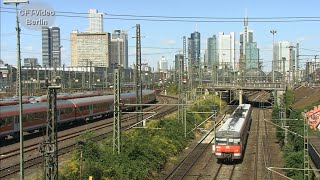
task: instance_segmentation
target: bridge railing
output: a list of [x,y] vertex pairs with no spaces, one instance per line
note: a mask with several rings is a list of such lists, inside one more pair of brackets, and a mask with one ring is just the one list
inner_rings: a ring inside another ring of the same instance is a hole
[[268,89],[285,89],[286,87],[286,85],[285,84],[277,83],[244,83],[241,85],[238,83],[217,83],[213,85],[216,87],[224,87],[243,88],[247,88]]

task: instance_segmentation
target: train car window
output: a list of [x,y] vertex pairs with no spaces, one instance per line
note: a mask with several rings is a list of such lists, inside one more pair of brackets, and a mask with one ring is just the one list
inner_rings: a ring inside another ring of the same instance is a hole
[[68,108],[68,114],[72,114],[74,110],[73,108]]
[[47,112],[42,112],[42,119],[47,119]]
[[14,117],[8,117],[6,123],[8,125],[13,125],[13,121]]
[[34,119],[34,114],[28,114],[27,118],[29,118],[26,120],[30,121],[33,121]]
[[22,121],[25,122],[26,122],[28,118],[27,115],[23,115],[25,116],[22,116]]
[[0,127],[6,126],[5,125],[5,119],[4,118],[0,118]]
[[39,117],[40,113],[34,113],[33,116],[33,120],[39,120]]

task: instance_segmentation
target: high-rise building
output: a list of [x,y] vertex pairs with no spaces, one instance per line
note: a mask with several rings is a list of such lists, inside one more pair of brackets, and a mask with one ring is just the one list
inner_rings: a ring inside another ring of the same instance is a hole
[[[253,42],[253,31],[251,30],[247,32],[247,38],[246,43],[250,43]],[[240,55],[243,54],[243,47],[244,43],[243,38],[243,32],[240,32]]]
[[89,9],[89,27],[88,32],[99,32],[97,33],[103,32],[103,13],[98,13],[98,10],[94,9]]
[[60,36],[60,28],[58,27],[54,27],[50,28],[46,26],[43,26],[42,29],[42,62],[43,66],[49,67],[53,67],[53,62],[55,62],[57,66],[61,66],[61,55]]
[[[175,57],[175,71],[178,72],[180,67],[180,61],[183,61],[183,57],[184,59],[183,54],[176,54]],[[182,64],[182,69],[184,69],[184,64]]]
[[159,71],[162,72],[166,72],[168,69],[168,63],[164,56],[162,56],[161,60],[159,62]]
[[219,35],[219,68],[222,68],[222,66],[226,66],[233,69],[235,68],[235,39],[234,32],[231,32],[230,35],[227,35],[222,32],[220,32]]
[[190,60],[189,65],[194,66],[199,66],[200,64],[200,57],[201,59],[200,50],[200,33],[198,32],[193,32],[195,33],[191,33],[191,37],[189,38],[188,39],[188,46],[189,62]]
[[[111,65],[116,63],[122,66],[126,69],[128,69],[128,36],[127,31],[123,30],[114,30],[112,34],[111,45],[111,56],[110,63]],[[120,52],[118,52],[119,50],[120,48]]]
[[24,58],[24,66],[27,67],[36,67],[38,65],[38,61],[37,58]]
[[217,40],[216,35],[212,35],[214,36],[207,39],[207,62],[206,64],[211,67],[213,65],[218,64],[218,53]]
[[71,65],[74,66],[87,66],[88,62],[92,62],[92,66],[97,67],[109,67],[110,53],[110,46],[111,38],[110,33],[105,32],[103,33],[89,33],[83,32],[74,31],[70,34],[71,48]]
[[[275,43],[274,48],[274,61],[275,59],[274,66],[274,71],[277,71],[281,73],[285,73],[288,78],[289,73],[290,74],[292,74],[294,65],[295,63],[295,50],[292,50],[290,56],[290,50],[289,46],[294,45],[288,41],[281,41],[277,43]],[[291,59],[290,61],[290,57],[291,55]]]
[[57,66],[61,66],[61,47],[63,46],[60,46],[60,28],[56,27],[52,27],[51,29],[52,45],[52,63],[54,63],[55,62]]
[[255,42],[248,42],[246,45],[246,69],[257,68],[258,70],[259,66],[259,48],[257,48],[257,43]]

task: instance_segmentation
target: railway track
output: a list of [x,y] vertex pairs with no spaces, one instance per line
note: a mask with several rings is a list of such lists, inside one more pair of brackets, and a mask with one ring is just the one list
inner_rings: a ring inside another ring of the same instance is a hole
[[[20,164],[15,157],[19,156],[19,149],[15,149],[10,151],[7,151],[5,156],[0,156],[1,164],[0,175],[0,179],[4,179],[9,176],[18,172],[19,172],[19,166]],[[75,138],[79,137],[83,132],[88,131],[88,129],[84,129],[79,131],[75,133],[69,134],[64,135],[58,138],[59,148],[59,156],[67,153],[73,150],[76,145]],[[41,164],[43,162],[43,158],[39,151],[38,152],[39,147],[38,143],[34,143],[29,145],[24,149],[25,157],[29,157],[25,159],[25,169]],[[113,122],[107,122],[109,123],[104,123],[90,128],[89,131],[94,131],[96,134],[93,140],[98,141],[104,138],[110,133],[112,132],[112,128]],[[170,113],[174,112],[177,108],[165,108],[162,106],[154,106],[146,109],[146,111],[160,111],[156,116],[163,116]],[[122,129],[129,128],[133,124],[137,122],[131,122],[135,120],[135,116],[129,114],[124,116],[122,123],[123,124]],[[177,99],[172,97],[166,96],[159,96],[160,101],[164,104],[169,103],[169,99],[174,99],[175,100]],[[102,129],[108,129],[107,131],[105,130],[102,133]],[[145,115],[145,117],[152,116],[150,115]]]
[[[170,174],[165,177],[165,179],[169,180],[182,179],[190,177],[188,176],[197,177],[197,180],[198,179],[205,176],[212,176],[200,173],[199,175],[189,175],[189,173],[195,166],[198,161],[208,150],[209,149],[211,149],[213,138],[214,138],[214,134],[212,133],[215,128],[214,127],[210,129],[209,128],[208,132],[187,155],[186,157],[182,159],[178,165],[170,172]],[[230,109],[222,116],[220,120],[216,122],[216,128],[224,118],[226,114],[232,112],[235,108],[231,106],[230,105]],[[210,158],[206,163],[206,164],[202,169],[206,168],[211,158],[211,155]],[[211,150],[209,151],[211,154]]]
[[[262,146],[263,146],[264,161],[265,167],[266,168],[271,166],[271,159],[270,152],[269,139],[268,132],[267,123],[268,122],[264,121],[264,137],[262,142],[263,142]],[[268,180],[272,180],[273,179],[272,174],[272,172],[268,170],[267,169],[266,177]],[[263,110],[263,120],[266,116],[265,115],[265,110]]]
[[259,130],[260,114],[260,109],[258,109],[257,121],[256,125],[255,142],[255,151],[254,162],[254,166],[253,179],[256,180],[257,180],[258,174],[258,169],[259,153]]
[[185,178],[185,177],[193,166],[205,151],[210,145],[213,140],[212,136],[208,143],[203,143],[207,138],[213,130],[215,128],[212,128],[206,135],[196,146],[180,163],[165,179],[173,179],[173,180],[177,179],[181,179]]
[[220,163],[218,168],[215,174],[214,175],[213,180],[229,179],[230,180],[233,178],[234,173],[236,165],[237,164],[231,164],[229,165]]

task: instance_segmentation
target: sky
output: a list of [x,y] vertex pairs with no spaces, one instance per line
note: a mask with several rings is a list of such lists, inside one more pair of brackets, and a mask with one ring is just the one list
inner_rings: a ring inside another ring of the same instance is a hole
[[[320,54],[319,33],[320,21],[286,22],[250,22],[251,18],[292,17],[319,17],[315,20],[320,20],[318,13],[317,14],[320,1],[316,0],[303,1],[293,0],[270,0],[266,1],[248,0],[235,0],[223,1],[201,0],[193,1],[163,0],[159,1],[141,0],[116,0],[93,0],[89,1],[71,0],[46,0],[40,1],[29,0],[30,3],[37,2],[44,2],[56,11],[56,15],[62,15],[57,12],[67,12],[87,13],[89,9],[97,9],[99,12],[109,14],[147,16],[211,17],[234,18],[242,18],[247,14],[249,21],[249,30],[254,30],[254,39],[260,49],[260,59],[262,59],[264,70],[269,71],[271,66],[272,54],[272,35],[269,30],[278,30],[274,37],[276,41],[289,41],[293,43],[300,42],[300,54],[311,55]],[[116,29],[124,29],[128,30],[129,47],[129,65],[133,64],[135,60],[135,39],[131,37],[135,36],[135,25],[140,24],[141,30],[142,62],[147,63],[155,68],[158,61],[164,56],[168,60],[169,66],[173,66],[174,55],[182,49],[182,36],[190,37],[190,34],[197,30],[201,33],[201,48],[203,53],[206,48],[206,39],[221,32],[229,33],[234,31],[236,35],[236,53],[239,54],[239,33],[243,31],[243,22],[168,22],[133,20],[107,19],[116,17],[105,15],[103,20],[105,32],[111,32]],[[15,14],[6,11],[13,11],[14,5],[4,5],[2,0],[1,1],[0,16],[1,26],[0,30],[1,37],[0,58],[9,64],[16,65],[16,47]],[[60,26],[61,34],[62,56],[62,64],[71,65],[70,48],[70,32],[73,30],[85,31],[88,27],[88,18],[56,16],[53,26]],[[21,27],[21,58],[32,57],[38,58],[39,63],[42,64],[41,49],[41,31],[31,30]],[[302,61],[306,61],[308,57],[304,56]],[[87,16],[84,13],[79,16]],[[155,18],[158,19],[169,19],[167,18]],[[70,13],[64,15],[75,15]],[[188,18],[185,20],[192,20]]]

